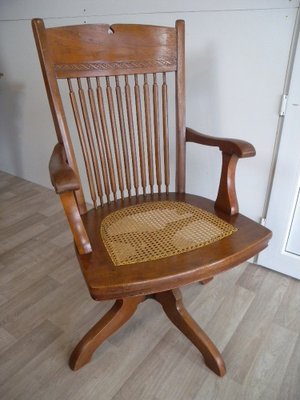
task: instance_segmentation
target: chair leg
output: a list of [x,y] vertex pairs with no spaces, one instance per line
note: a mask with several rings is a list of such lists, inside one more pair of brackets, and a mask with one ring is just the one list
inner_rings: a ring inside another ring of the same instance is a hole
[[145,296],[137,296],[116,300],[116,301],[111,309],[93,326],[77,345],[70,356],[69,365],[72,370],[77,370],[89,362],[94,352],[101,344],[105,340],[127,322],[134,313],[139,303],[144,300]]
[[202,354],[206,365],[214,372],[221,377],[225,374],[226,370],[224,361],[219,351],[203,330],[198,325],[183,306],[181,293],[179,289],[175,289],[164,292],[154,294],[153,298],[161,304],[168,317],[183,334],[197,347]]

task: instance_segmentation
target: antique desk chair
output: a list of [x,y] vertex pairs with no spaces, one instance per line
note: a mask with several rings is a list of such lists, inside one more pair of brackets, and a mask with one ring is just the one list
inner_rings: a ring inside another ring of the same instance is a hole
[[[266,247],[271,235],[270,231],[240,214],[235,189],[235,170],[238,159],[256,155],[252,145],[244,141],[206,136],[185,126],[185,76],[184,21],[178,20],[175,27],[123,24],[112,25],[100,24],[57,27],[46,29],[41,19],[33,19],[32,24],[57,137],[49,166],[52,183],[60,198],[74,238],[76,253],[91,297],[95,300],[115,299],[114,305],[84,337],[73,351],[70,360],[70,367],[76,370],[87,364],[100,344],[130,319],[139,304],[149,297],[158,301],[169,318],[200,351],[207,366],[221,377],[225,372],[225,365],[221,355],[213,343],[184,308],[179,287],[195,282],[206,282],[216,275],[245,261]],[[222,168],[219,188],[216,201],[185,193],[186,142],[219,147],[222,157]],[[176,137],[176,153],[175,192],[168,191],[171,184],[169,134]],[[83,171],[79,171],[72,142],[77,133],[80,142]],[[169,114],[168,84],[172,79],[175,84],[174,112]],[[92,208],[88,210],[83,191],[82,176],[86,179]],[[167,116],[175,115],[175,123],[171,124]],[[62,95],[63,86],[68,91],[67,97]],[[66,112],[66,97],[71,110]],[[74,122],[69,124],[70,114]]]

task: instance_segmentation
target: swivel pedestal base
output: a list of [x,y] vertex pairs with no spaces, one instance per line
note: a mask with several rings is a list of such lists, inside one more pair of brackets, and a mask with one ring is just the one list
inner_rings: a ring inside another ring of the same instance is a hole
[[[158,293],[146,297],[151,297],[160,303],[167,316],[173,323],[198,349],[201,353],[207,366],[220,377],[224,376],[226,371],[224,361],[220,353],[214,344],[205,333],[192,318],[183,305],[181,293],[179,289],[176,289]],[[117,300],[113,306],[89,331],[76,346],[71,355],[69,364],[72,370],[78,370],[90,361],[92,356],[95,351],[101,344],[105,340],[127,322],[134,313],[139,303],[143,302],[147,298],[144,296],[136,296]]]

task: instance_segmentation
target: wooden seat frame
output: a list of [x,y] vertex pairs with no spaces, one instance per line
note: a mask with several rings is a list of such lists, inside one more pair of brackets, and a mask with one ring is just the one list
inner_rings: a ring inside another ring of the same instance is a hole
[[[88,288],[93,299],[100,300],[116,299],[115,304],[83,338],[75,348],[70,359],[70,366],[74,371],[88,363],[98,346],[130,319],[139,304],[149,297],[159,302],[168,317],[174,324],[201,352],[207,366],[219,376],[225,375],[225,366],[223,358],[213,343],[192,318],[184,307],[179,287],[195,282],[207,283],[216,275],[245,261],[266,247],[271,236],[271,231],[239,214],[235,185],[235,171],[238,158],[255,156],[255,150],[251,144],[237,139],[227,139],[208,136],[185,127],[185,90],[184,21],[178,20],[174,28],[139,25],[85,25],[69,27],[45,28],[42,19],[33,19],[32,25],[58,140],[51,157],[49,167],[52,184],[59,195],[73,234],[76,252]],[[217,242],[196,250],[158,260],[115,267],[112,262],[100,238],[100,222],[110,213],[130,205],[162,200],[183,201],[213,213],[238,228],[237,232]],[[222,154],[222,170],[216,202],[185,193],[186,142],[218,147]],[[94,208],[88,211],[84,198],[82,186],[57,79],[68,79],[71,101],[82,145]],[[169,154],[166,113],[167,105],[167,93],[165,75],[170,72],[175,73],[176,123],[176,193],[170,193]],[[127,76],[134,76],[139,144],[139,158],[135,151],[135,146],[131,145],[132,177],[129,172],[129,158],[126,152],[126,129],[132,129],[130,122],[132,118],[128,112],[128,128],[122,122],[123,110],[119,78],[124,76],[125,80],[126,101],[130,99]],[[106,91],[115,148],[115,162],[109,150],[107,129],[101,98],[101,87],[97,87],[100,110],[96,111],[90,79],[106,79]],[[165,191],[162,187],[160,149],[158,133],[158,102],[156,74],[163,74],[162,93],[163,114],[162,112]],[[88,121],[89,112],[93,117],[97,139],[103,135],[107,152],[104,157],[100,151],[100,161],[96,158],[92,140],[92,130]],[[139,90],[138,75],[144,76],[145,128],[147,153],[143,146],[142,112],[139,108]],[[90,150],[86,150],[87,146],[84,141],[78,108],[76,104],[71,79],[77,79],[84,123]],[[120,133],[116,134],[116,128],[110,77],[115,77]],[[148,74],[153,74],[153,120],[148,115],[150,111]],[[82,78],[87,80],[91,111],[87,111],[81,82]],[[117,137],[122,140],[125,183],[124,185]],[[97,181],[100,206],[97,205],[96,192],[92,184],[93,178]],[[151,121],[154,121],[154,153],[152,145]],[[116,177],[119,183],[120,199],[117,198]],[[140,182],[136,167],[139,159],[140,161]],[[131,195],[133,178],[136,195]],[[157,194],[155,188],[154,175],[157,179]],[[148,164],[145,170],[145,156],[146,152]],[[96,119],[99,112],[101,123]],[[103,190],[107,201],[103,201]]]

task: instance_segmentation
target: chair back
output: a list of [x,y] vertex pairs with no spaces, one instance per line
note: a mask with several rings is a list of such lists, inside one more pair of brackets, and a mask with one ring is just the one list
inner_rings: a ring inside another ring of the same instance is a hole
[[[58,141],[64,145],[68,162],[80,179],[72,141],[71,131],[62,90],[67,89],[73,115],[83,157],[90,195],[95,208],[100,205],[117,199],[149,192],[168,192],[170,184],[170,172],[168,83],[172,74],[175,80],[176,156],[176,191],[184,193],[185,185],[185,100],[184,77],[184,21],[178,20],[174,28],[158,26],[125,24],[108,25],[104,24],[79,25],[50,28],[46,29],[41,19],[34,19],[33,28]],[[75,193],[79,207],[85,202],[81,183],[80,190]]]

